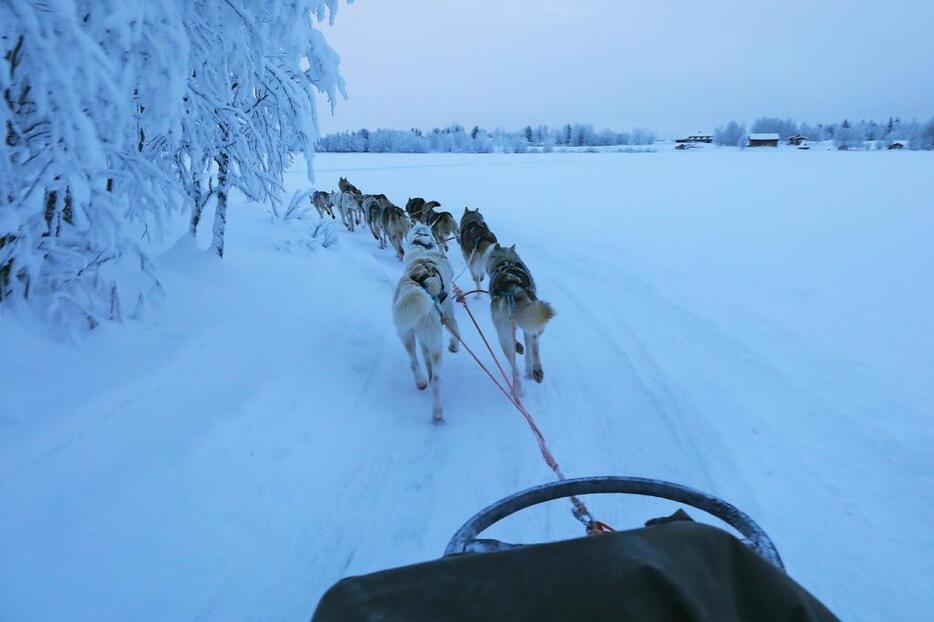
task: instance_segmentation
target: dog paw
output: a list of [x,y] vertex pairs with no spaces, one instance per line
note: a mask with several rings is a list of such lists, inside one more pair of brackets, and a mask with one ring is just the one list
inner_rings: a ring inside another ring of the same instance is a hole
[[452,353],[457,353],[459,350],[459,345],[456,341],[452,341],[449,345],[448,350]]
[[433,412],[432,419],[432,423],[437,425],[445,423],[444,422],[443,412],[437,411],[439,412]]
[[535,368],[537,369],[533,369],[532,375],[535,382],[540,383],[543,381],[543,370],[540,368]]
[[416,381],[416,386],[418,390],[423,390],[427,389],[428,385],[428,382],[424,380],[418,380],[420,381]]
[[520,342],[516,342],[515,345],[515,349],[516,353],[520,355],[524,354],[524,347]]

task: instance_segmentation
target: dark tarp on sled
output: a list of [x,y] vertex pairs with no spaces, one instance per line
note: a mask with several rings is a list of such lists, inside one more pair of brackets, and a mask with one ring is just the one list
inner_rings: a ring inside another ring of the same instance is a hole
[[726,531],[695,522],[681,521],[612,534],[531,546],[503,552],[459,555],[340,581],[324,594],[312,622],[447,620],[513,620],[725,622],[736,621],[829,621],[838,619],[803,588]]

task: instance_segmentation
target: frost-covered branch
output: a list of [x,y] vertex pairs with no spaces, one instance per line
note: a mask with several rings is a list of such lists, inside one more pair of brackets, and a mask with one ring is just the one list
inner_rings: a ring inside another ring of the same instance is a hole
[[[168,0],[162,3],[145,0],[6,0],[0,4],[0,121],[5,135],[0,144],[0,304],[28,307],[71,326],[93,326],[119,312],[121,297],[142,301],[149,293],[161,291],[150,263],[133,241],[150,232],[157,237],[173,211],[187,210],[193,234],[208,201],[217,201],[214,251],[222,250],[227,196],[232,189],[274,206],[283,202],[283,175],[294,151],[304,152],[310,166],[317,130],[316,92],[323,92],[332,103],[344,90],[336,56],[315,25],[335,15],[338,0]],[[149,285],[125,284],[116,267],[127,253],[142,259],[129,263],[149,278]]]

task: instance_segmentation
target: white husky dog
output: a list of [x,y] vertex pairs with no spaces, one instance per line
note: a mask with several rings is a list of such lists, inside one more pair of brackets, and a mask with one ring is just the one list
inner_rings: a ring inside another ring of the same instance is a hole
[[332,192],[330,196],[332,204],[337,207],[341,215],[343,224],[352,232],[355,230],[355,226],[361,224],[363,217],[363,211],[357,196],[352,191],[339,191],[337,192]]
[[[444,421],[440,395],[440,372],[444,333],[442,318],[450,324],[455,332],[459,334],[453,310],[453,273],[448,261],[439,247],[429,227],[423,224],[415,224],[405,237],[405,265],[404,272],[396,288],[393,301],[393,317],[397,332],[409,356],[411,369],[418,389],[423,390],[431,386],[433,403],[432,414],[434,423]],[[416,340],[420,344],[428,376],[427,382],[421,370],[416,353]],[[455,353],[458,349],[458,341],[452,335],[448,349]]]

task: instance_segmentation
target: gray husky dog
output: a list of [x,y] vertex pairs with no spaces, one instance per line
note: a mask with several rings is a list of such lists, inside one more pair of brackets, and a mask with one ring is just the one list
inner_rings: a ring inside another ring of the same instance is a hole
[[331,194],[325,191],[314,191],[310,200],[323,220],[325,213],[329,215],[333,220],[335,217],[331,200]]
[[[443,322],[449,323],[455,333],[459,334],[453,311],[452,272],[450,265],[438,246],[429,228],[423,224],[416,224],[405,237],[405,269],[395,291],[393,302],[393,319],[398,334],[409,356],[411,369],[418,389],[423,390],[431,385],[433,405],[432,416],[434,422],[443,422],[443,412],[440,395],[440,373],[444,337]],[[427,381],[423,374],[416,353],[416,340],[420,346],[428,377]],[[448,347],[452,353],[458,350],[458,341],[452,336]]]
[[486,267],[490,277],[489,289],[491,301],[491,313],[501,346],[512,368],[515,391],[521,391],[515,355],[524,351],[515,340],[514,325],[522,329],[524,340],[525,364],[525,376],[541,384],[543,377],[539,341],[546,324],[556,314],[551,305],[538,299],[534,280],[528,268],[521,259],[513,246],[506,248],[496,243],[492,249],[487,260]]
[[432,211],[427,219],[425,223],[429,226],[437,242],[446,253],[448,250],[448,241],[452,236],[456,238],[459,233],[456,221],[451,213],[446,211],[440,212],[436,212]]
[[471,210],[466,207],[460,223],[460,246],[465,260],[478,290],[486,272],[486,266],[487,258],[497,242],[496,236],[492,233],[478,210]]
[[387,240],[392,245],[396,252],[397,257],[400,261],[403,259],[405,252],[403,245],[403,240],[411,225],[411,223],[404,210],[394,205],[390,204],[384,206],[381,211],[380,218],[380,233],[382,237],[381,247],[384,247]]

